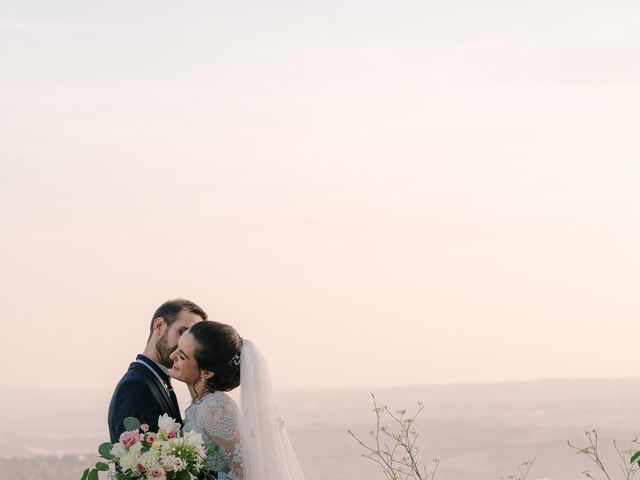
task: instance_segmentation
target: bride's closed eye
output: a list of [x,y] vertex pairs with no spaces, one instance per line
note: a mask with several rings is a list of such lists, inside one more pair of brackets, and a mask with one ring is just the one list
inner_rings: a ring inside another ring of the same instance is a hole
[[181,360],[185,360],[189,358],[184,352],[183,350],[179,349],[177,350],[178,356]]

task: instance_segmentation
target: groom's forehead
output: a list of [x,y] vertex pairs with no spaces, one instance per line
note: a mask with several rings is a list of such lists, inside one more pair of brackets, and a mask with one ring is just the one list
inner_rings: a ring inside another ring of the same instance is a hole
[[175,321],[171,325],[172,328],[175,327],[181,328],[188,327],[202,320],[202,318],[198,315],[185,309],[180,312],[177,316]]

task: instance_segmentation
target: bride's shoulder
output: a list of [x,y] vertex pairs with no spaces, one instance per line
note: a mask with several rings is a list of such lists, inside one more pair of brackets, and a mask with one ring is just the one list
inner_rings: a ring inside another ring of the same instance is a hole
[[233,411],[237,410],[237,405],[233,398],[225,392],[220,391],[216,391],[206,395],[202,400],[202,405],[204,408],[199,409],[202,413],[216,411]]
[[205,396],[199,406],[196,418],[196,422],[203,427],[204,431],[214,437],[221,437],[225,439],[233,438],[237,434],[238,428],[238,424],[239,412],[234,400],[227,394],[223,392],[212,392]]

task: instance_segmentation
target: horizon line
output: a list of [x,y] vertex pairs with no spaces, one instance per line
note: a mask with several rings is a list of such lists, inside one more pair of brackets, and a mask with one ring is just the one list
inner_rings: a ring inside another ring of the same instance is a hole
[[[438,388],[447,388],[465,386],[494,386],[512,384],[530,384],[542,382],[568,382],[591,381],[613,381],[640,380],[640,375],[636,376],[620,376],[606,377],[602,376],[566,377],[542,377],[520,380],[466,381],[453,382],[415,383],[389,386],[377,385],[351,385],[347,386],[341,385],[312,387],[306,386],[274,388],[276,392],[287,393],[326,390],[364,390],[371,389],[387,391],[401,389],[433,387]],[[98,387],[71,387],[67,388],[56,386],[10,385],[4,385],[0,384],[0,389],[5,390],[31,390],[68,391],[100,392],[111,391],[113,387],[106,388]]]

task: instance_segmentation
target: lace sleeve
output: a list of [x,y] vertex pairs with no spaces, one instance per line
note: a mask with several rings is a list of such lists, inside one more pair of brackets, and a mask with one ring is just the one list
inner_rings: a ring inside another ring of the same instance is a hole
[[201,421],[206,434],[212,443],[219,447],[219,454],[222,460],[222,467],[228,477],[233,480],[244,480],[244,474],[242,464],[242,454],[240,448],[238,408],[235,403],[229,396],[215,392],[200,411],[202,416]]

